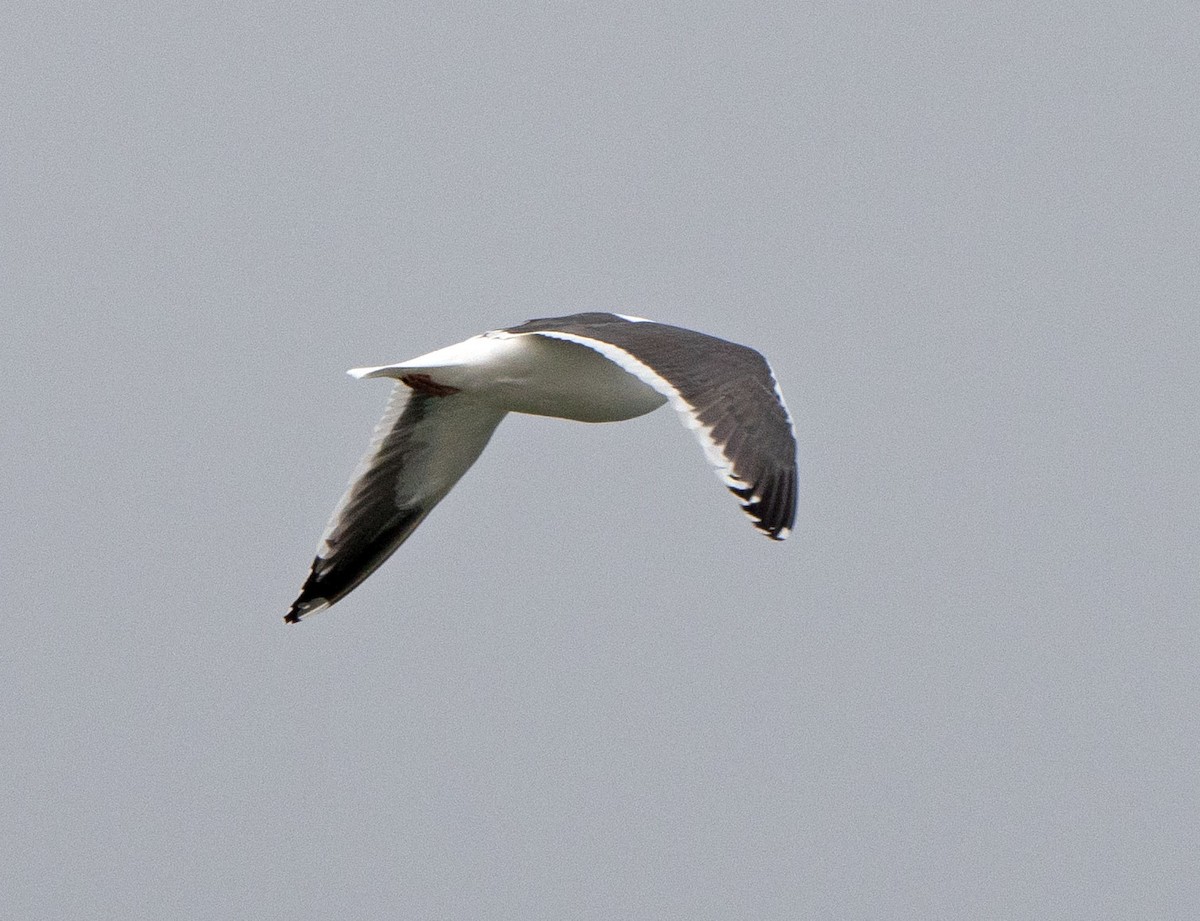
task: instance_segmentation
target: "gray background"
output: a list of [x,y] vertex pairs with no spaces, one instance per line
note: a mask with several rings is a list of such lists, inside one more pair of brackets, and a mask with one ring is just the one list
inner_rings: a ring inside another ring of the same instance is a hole
[[[1185,918],[1199,913],[1197,420],[1200,14],[1193,4],[1040,3],[800,6],[783,4],[419,5],[391,4],[6,4],[0,18],[3,63],[0,267],[3,305],[0,905],[6,918]],[[342,605],[296,628],[282,625],[324,524],[384,405],[388,384],[345,379],[344,368],[403,359],[526,318],[595,309],[633,312],[754,344],[770,356],[797,420],[804,482],[796,535],[776,546],[752,530],[669,410],[611,427],[510,417],[476,467],[390,563]]]

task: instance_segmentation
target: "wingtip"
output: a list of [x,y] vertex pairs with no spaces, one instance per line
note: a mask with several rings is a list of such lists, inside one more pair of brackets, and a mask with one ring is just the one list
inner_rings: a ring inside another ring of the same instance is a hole
[[324,598],[305,599],[301,598],[294,602],[289,611],[283,618],[285,623],[292,624],[299,623],[303,618],[311,616],[328,608],[331,604]]

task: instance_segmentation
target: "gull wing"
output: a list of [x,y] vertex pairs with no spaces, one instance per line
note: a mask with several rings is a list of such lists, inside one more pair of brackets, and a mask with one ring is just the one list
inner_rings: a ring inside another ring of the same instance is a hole
[[326,528],[306,582],[284,620],[292,623],[329,607],[357,587],[401,545],[476,460],[505,413],[458,394],[438,396],[416,391],[398,382],[366,453]]
[[797,499],[796,445],[792,422],[772,370],[763,356],[751,348],[684,328],[606,313],[593,313],[530,321],[503,331],[511,335],[537,335],[575,342],[593,349],[668,398],[687,428],[692,429],[718,474],[760,531],[777,541],[786,538],[794,523]]

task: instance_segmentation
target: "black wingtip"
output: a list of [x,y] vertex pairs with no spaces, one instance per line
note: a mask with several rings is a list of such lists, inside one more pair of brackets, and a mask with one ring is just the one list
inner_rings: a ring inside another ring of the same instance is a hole
[[760,489],[754,486],[743,487],[731,486],[726,487],[740,500],[744,512],[752,518],[754,527],[762,534],[775,541],[783,541],[788,537],[794,524],[796,500],[794,478],[789,471],[780,478],[768,478]]
[[314,571],[306,582],[300,594],[292,604],[289,611],[284,617],[284,622],[290,624],[299,623],[304,617],[321,611],[330,606],[331,602],[327,599],[327,592],[317,590],[318,578],[315,573],[319,559],[314,565]]
[[289,611],[284,618],[285,623],[298,623],[306,616],[317,613],[332,605],[326,596],[310,593],[308,585],[300,595],[292,605]]

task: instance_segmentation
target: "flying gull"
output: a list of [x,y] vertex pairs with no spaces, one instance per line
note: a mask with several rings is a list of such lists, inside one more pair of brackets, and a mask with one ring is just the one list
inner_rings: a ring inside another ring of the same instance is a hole
[[474,462],[506,413],[517,412],[591,422],[621,421],[640,416],[670,402],[697,437],[721,478],[762,533],[783,541],[794,522],[796,499],[796,450],[791,421],[772,371],[763,356],[750,348],[687,329],[628,316],[605,313],[580,313],[487,332],[407,362],[349,371],[355,378],[392,378],[398,381],[369,447],[326,528],[306,582],[284,620],[293,623],[330,607],[357,587],[403,543]]

